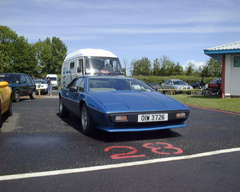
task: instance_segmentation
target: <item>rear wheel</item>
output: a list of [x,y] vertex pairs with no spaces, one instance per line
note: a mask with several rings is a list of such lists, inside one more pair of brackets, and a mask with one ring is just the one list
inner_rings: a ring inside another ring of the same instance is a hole
[[19,102],[19,94],[20,94],[19,90],[16,90],[14,94],[13,101],[18,102]]
[[70,113],[69,112],[64,105],[61,98],[59,100],[59,115],[62,117],[69,117]]
[[93,133],[93,131],[95,127],[95,126],[92,119],[87,106],[86,104],[83,104],[81,108],[81,123],[82,133],[86,135],[91,135],[89,134]]
[[30,98],[33,99],[37,98],[36,97],[36,90],[33,90],[31,94],[30,93]]

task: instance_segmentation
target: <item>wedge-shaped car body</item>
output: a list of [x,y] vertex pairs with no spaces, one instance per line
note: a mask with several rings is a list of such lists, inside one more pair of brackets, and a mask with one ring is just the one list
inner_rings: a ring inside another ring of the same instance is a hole
[[4,113],[9,116],[13,115],[12,114],[12,93],[11,89],[8,85],[8,82],[2,81],[0,81],[0,129],[2,125],[2,116]]
[[83,76],[73,80],[66,88],[62,88],[59,94],[59,113],[61,117],[67,117],[71,113],[80,118],[81,122],[82,132],[86,135],[90,133],[96,128],[109,132],[119,132],[144,131],[166,129],[185,127],[184,121],[187,119],[190,111],[186,106],[172,98],[155,91],[144,83],[134,78],[119,76]]

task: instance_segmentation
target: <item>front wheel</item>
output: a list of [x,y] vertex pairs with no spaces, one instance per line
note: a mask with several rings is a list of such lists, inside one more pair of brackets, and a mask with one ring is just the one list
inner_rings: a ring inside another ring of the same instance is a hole
[[69,117],[70,113],[69,112],[64,105],[61,98],[59,100],[59,113],[60,117],[63,117],[61,118],[65,117]]
[[95,126],[92,119],[87,106],[86,104],[83,104],[81,108],[81,123],[82,133],[85,135],[90,135],[93,131],[95,127]]

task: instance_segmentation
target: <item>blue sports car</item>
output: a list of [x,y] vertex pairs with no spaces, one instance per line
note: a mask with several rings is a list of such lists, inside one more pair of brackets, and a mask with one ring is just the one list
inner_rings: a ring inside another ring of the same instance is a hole
[[190,110],[186,106],[172,98],[155,91],[144,83],[134,78],[122,76],[82,76],[75,79],[66,87],[62,88],[59,94],[59,113],[61,117],[68,117],[71,113],[80,118],[81,122],[81,129],[84,134],[88,135],[93,132],[95,128],[110,132],[120,132],[143,131],[166,129],[185,127],[184,121],[188,118]]

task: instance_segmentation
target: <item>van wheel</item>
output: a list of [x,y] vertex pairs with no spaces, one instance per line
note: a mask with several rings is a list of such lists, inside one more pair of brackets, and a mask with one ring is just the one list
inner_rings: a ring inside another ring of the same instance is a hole
[[19,90],[16,90],[14,94],[13,101],[18,102],[19,102],[19,94],[20,94]]
[[36,97],[36,89],[35,91],[34,89],[30,95],[30,99],[35,99]]

